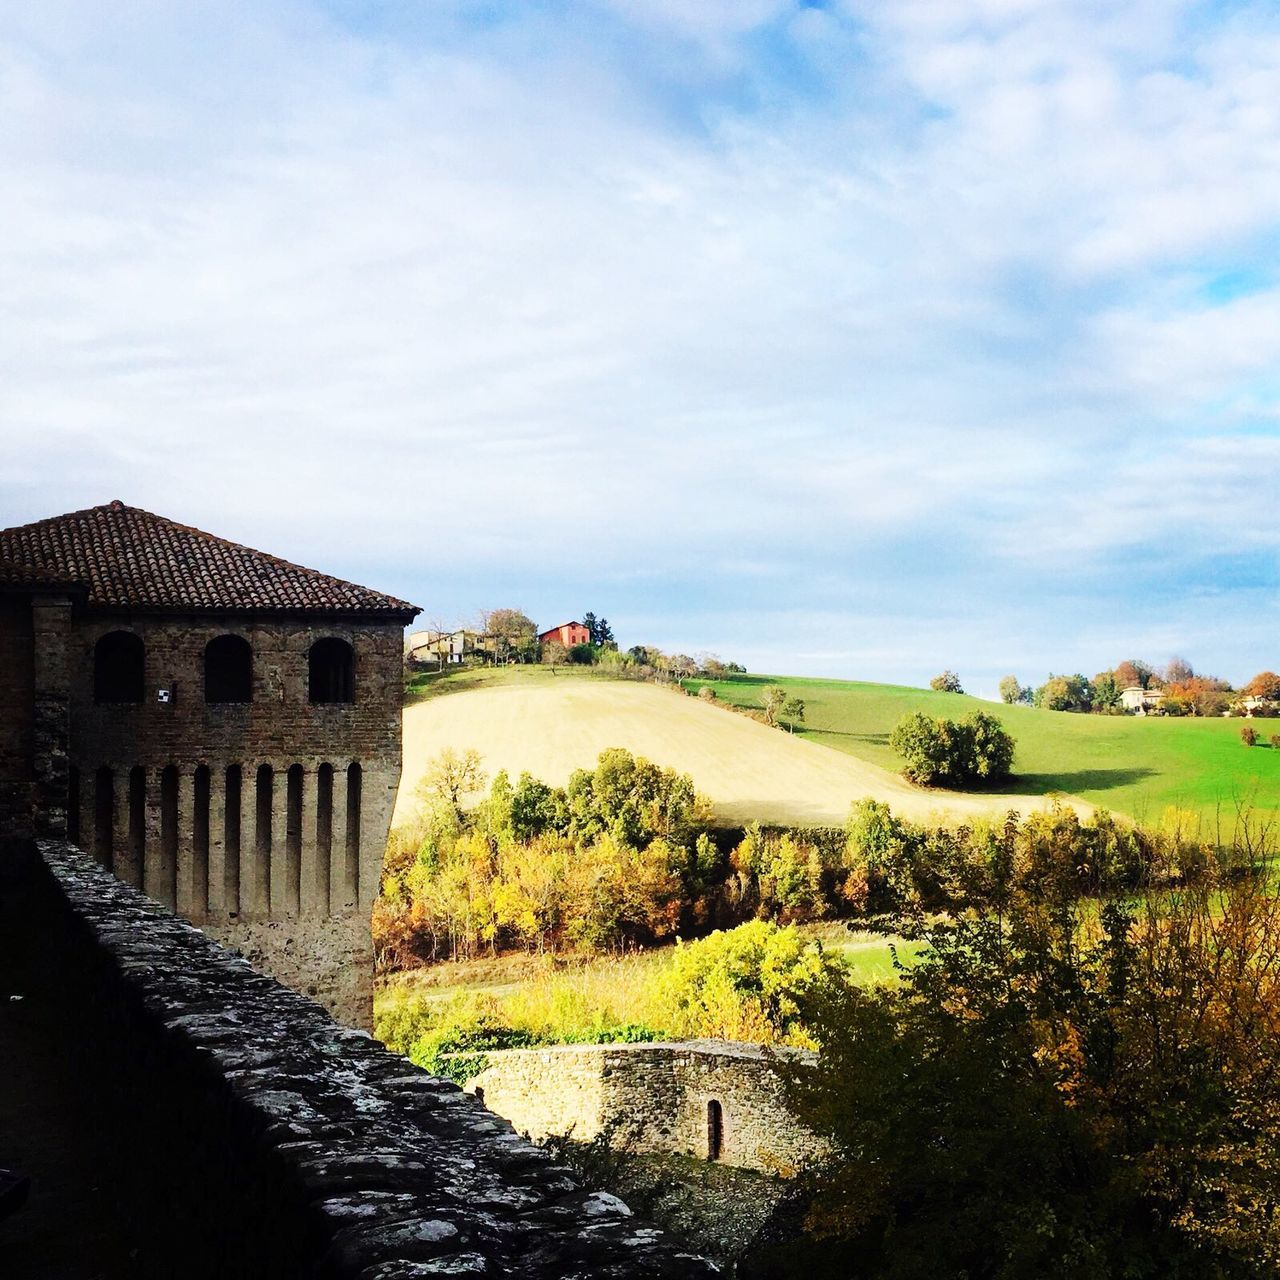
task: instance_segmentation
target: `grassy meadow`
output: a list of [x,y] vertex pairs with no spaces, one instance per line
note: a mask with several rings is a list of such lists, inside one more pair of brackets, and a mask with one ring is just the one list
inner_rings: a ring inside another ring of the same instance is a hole
[[979,709],[998,716],[1016,740],[1015,775],[1002,789],[1030,796],[1060,790],[1146,823],[1165,822],[1169,808],[1183,810],[1210,824],[1220,819],[1229,833],[1240,805],[1260,816],[1280,812],[1280,751],[1264,744],[1280,729],[1280,720],[1255,720],[1261,743],[1248,749],[1240,742],[1241,719],[1082,715],[995,704],[965,695],[862,682],[754,675],[718,681],[689,680],[690,690],[710,683],[720,701],[736,707],[759,708],[764,686],[778,683],[805,702],[805,723],[795,727],[798,736],[894,771],[899,765],[888,739],[900,717],[916,710],[957,719]]

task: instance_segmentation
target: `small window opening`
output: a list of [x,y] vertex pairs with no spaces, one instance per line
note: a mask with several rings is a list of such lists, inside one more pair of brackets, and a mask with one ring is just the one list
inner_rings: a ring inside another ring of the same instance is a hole
[[242,637],[234,635],[222,635],[211,640],[206,647],[204,658],[204,687],[206,703],[225,704],[249,703],[252,699],[252,651],[249,642]]
[[721,1103],[713,1099],[707,1103],[707,1159],[715,1162],[721,1158],[723,1147],[723,1113]]
[[316,641],[309,650],[309,701],[314,704],[349,703],[353,701],[353,650],[349,643],[337,637],[327,637]]
[[140,637],[131,632],[117,631],[102,636],[94,647],[94,698],[96,703],[139,703],[143,702],[144,676],[144,645]]
[[225,772],[223,806],[224,850],[223,892],[226,908],[232,917],[236,917],[241,909],[240,898],[241,880],[240,876],[242,804],[242,768],[238,763],[227,767]]

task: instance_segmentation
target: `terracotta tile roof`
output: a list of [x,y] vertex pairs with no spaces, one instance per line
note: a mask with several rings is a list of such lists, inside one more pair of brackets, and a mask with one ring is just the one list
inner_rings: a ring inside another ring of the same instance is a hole
[[89,607],[187,612],[256,612],[361,615],[409,620],[420,611],[416,606],[117,502],[0,531],[0,583],[78,583],[86,590]]

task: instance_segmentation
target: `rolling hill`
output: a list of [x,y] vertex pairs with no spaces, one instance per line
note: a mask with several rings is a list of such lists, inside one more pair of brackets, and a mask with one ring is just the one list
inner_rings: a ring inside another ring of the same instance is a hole
[[658,686],[541,668],[510,668],[447,675],[426,686],[432,694],[407,706],[404,715],[404,772],[394,820],[401,824],[412,816],[415,789],[429,761],[447,747],[478,750],[490,775],[503,768],[514,778],[524,770],[552,784],[564,784],[573,768],[593,766],[601,750],[620,745],[659,764],[690,774],[724,821],[806,825],[842,824],[854,799],[871,796],[889,803],[899,814],[917,819],[957,818],[1045,807],[1047,800],[1028,791],[1017,794],[968,794],[917,789],[891,771],[892,759],[872,760],[769,727],[730,711]]
[[[1212,824],[1221,815],[1228,830],[1233,825],[1238,805],[1249,807],[1258,817],[1280,816],[1280,751],[1266,744],[1247,749],[1240,740],[1241,720],[1080,715],[995,704],[971,697],[906,687],[847,681],[749,675],[719,682],[689,681],[691,689],[710,682],[721,700],[742,707],[759,707],[764,686],[778,683],[806,702],[805,722],[796,735],[890,771],[899,765],[888,741],[894,726],[905,713],[918,710],[955,719],[979,709],[999,716],[1016,740],[1015,776],[1005,789],[1025,796],[1061,791],[1144,822],[1161,823],[1170,807],[1187,811]],[[1280,720],[1253,721],[1263,744],[1280,731]]]

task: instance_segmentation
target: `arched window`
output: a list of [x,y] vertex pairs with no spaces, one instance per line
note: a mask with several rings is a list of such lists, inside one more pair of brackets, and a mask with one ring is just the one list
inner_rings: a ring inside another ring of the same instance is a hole
[[348,703],[353,701],[353,680],[354,657],[351,645],[345,640],[333,636],[315,641],[309,652],[309,701],[314,704]]
[[206,703],[249,703],[252,699],[252,651],[248,641],[239,636],[229,634],[216,637],[206,645],[204,657],[204,693]]
[[722,1107],[720,1101],[712,1099],[707,1104],[707,1158],[712,1161],[719,1160],[722,1153],[724,1132]]
[[142,639],[132,632],[116,631],[101,636],[94,647],[94,698],[96,703],[141,703],[143,699],[144,679],[144,647]]

